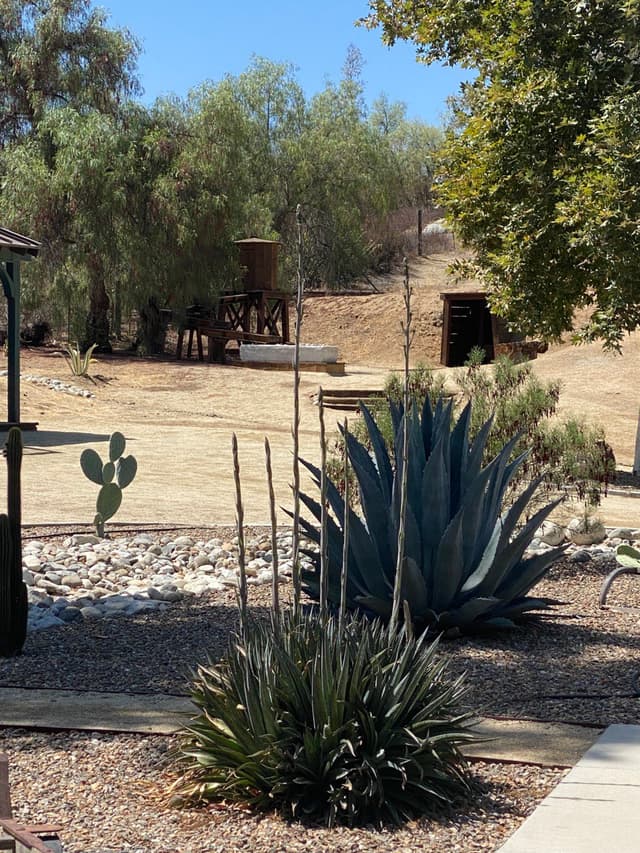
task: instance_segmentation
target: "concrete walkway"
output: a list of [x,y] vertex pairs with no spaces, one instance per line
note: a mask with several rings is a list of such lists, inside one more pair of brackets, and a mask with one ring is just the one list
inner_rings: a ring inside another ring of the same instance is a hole
[[599,853],[606,850],[621,853],[636,853],[640,848],[640,726],[626,725],[611,725],[606,730],[565,778],[540,805],[500,850],[500,853]]
[[[61,690],[10,688],[0,688],[0,726],[51,729],[69,729],[167,735],[176,732],[195,713],[195,707],[187,696],[148,694],[126,694]],[[525,721],[509,721],[482,719],[475,728],[483,741],[465,747],[465,754],[471,758],[534,764],[557,767],[572,767],[597,738],[601,730],[576,726]]]

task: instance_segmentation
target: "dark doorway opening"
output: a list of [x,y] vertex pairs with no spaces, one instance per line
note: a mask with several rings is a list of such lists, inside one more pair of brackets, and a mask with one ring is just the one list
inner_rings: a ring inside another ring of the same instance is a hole
[[468,358],[471,350],[475,347],[480,347],[485,351],[484,363],[492,362],[494,355],[494,339],[491,314],[484,294],[476,293],[452,293],[440,295],[444,302],[444,307],[441,360],[445,366],[462,366]]

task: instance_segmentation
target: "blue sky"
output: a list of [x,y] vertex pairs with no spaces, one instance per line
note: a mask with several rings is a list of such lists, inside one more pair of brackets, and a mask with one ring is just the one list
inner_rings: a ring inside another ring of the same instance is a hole
[[296,78],[309,97],[322,89],[327,80],[338,82],[349,44],[355,44],[365,59],[363,73],[366,100],[370,103],[383,91],[394,101],[405,101],[410,118],[418,118],[432,124],[440,124],[446,108],[446,98],[457,90],[464,73],[458,69],[425,66],[416,62],[413,46],[402,42],[389,49],[383,45],[378,32],[355,27],[353,22],[369,12],[366,0],[206,0],[182,0],[170,3],[165,0],[103,0],[97,3],[109,13],[109,24],[130,29],[142,44],[139,73],[145,92],[143,100],[149,103],[159,96],[173,93],[183,96],[204,80],[218,81],[228,74],[236,75],[247,69],[254,54],[276,62],[289,62],[296,66]]

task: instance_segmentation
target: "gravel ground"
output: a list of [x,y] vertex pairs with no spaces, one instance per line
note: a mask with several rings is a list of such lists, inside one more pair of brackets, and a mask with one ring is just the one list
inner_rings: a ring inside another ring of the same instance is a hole
[[9,729],[0,732],[0,748],[11,752],[12,790],[15,816],[20,820],[58,822],[64,827],[61,833],[66,853],[237,853],[250,849],[254,853],[278,853],[375,851],[381,853],[414,853],[418,851],[492,851],[497,849],[563,776],[565,771],[521,766],[477,763],[473,765],[474,791],[470,803],[460,803],[439,820],[421,820],[394,830],[331,828],[288,822],[274,815],[261,816],[226,807],[182,810],[170,807],[166,791],[174,777],[164,765],[173,742],[170,738],[77,733],[42,734]]
[[[439,821],[421,821],[397,831],[326,829],[288,823],[272,816],[260,817],[226,808],[180,811],[167,807],[166,790],[173,777],[171,770],[163,766],[172,739],[81,733],[41,733],[0,730],[0,748],[10,753],[13,800],[19,818],[62,822],[65,850],[92,853],[232,851],[251,848],[255,851],[350,850],[403,851],[491,851],[497,849],[562,776],[563,771],[516,765],[473,763],[476,786],[472,800]],[[536,592],[563,601],[555,618],[492,638],[465,638],[443,644],[452,673],[467,672],[469,706],[477,714],[514,719],[533,719],[597,725],[640,722],[640,700],[634,692],[633,679],[640,669],[640,583],[633,575],[618,579],[610,594],[608,611],[597,608],[601,582],[614,565],[610,558],[581,563],[559,562]],[[236,621],[235,595],[231,591],[172,604],[165,612],[70,625],[30,635],[22,657],[0,661],[0,685],[136,692],[186,693],[190,669],[200,660],[223,653]],[[250,604],[257,614],[269,606],[269,587],[249,587]],[[53,531],[34,530],[31,535],[41,538]]]

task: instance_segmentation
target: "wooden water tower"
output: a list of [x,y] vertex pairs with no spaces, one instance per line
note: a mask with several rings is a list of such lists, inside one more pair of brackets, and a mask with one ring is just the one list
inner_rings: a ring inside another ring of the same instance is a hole
[[278,277],[278,257],[280,242],[252,237],[246,239],[235,241],[239,248],[239,262],[243,270],[243,290],[248,291],[265,290],[278,291],[277,281]]

